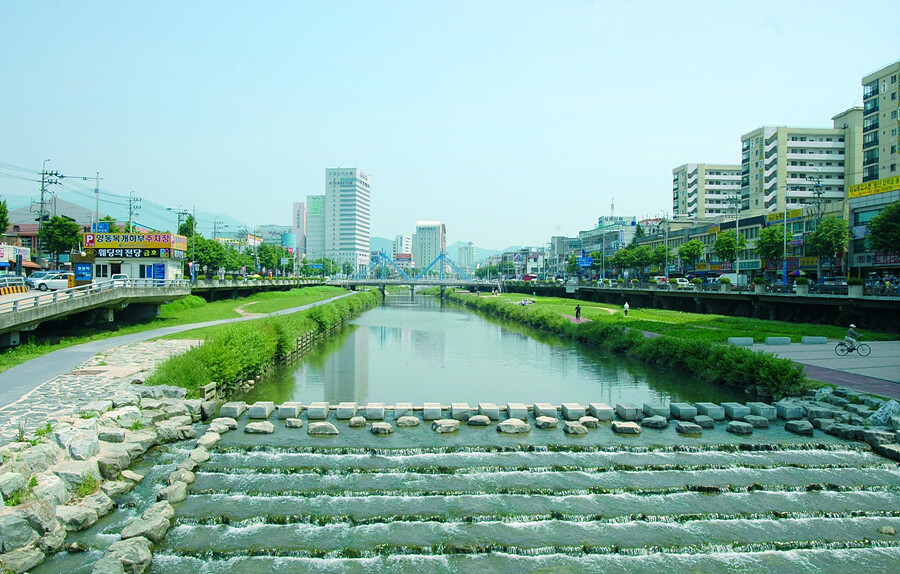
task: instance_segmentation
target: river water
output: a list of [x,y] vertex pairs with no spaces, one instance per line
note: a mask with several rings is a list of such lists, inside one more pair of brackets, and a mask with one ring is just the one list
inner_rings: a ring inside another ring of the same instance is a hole
[[[380,437],[330,416],[339,433],[320,438],[286,426],[273,415],[273,435],[244,434],[247,416],[210,451],[211,459],[199,467],[186,501],[177,504],[174,526],[154,551],[153,574],[356,573],[502,573],[574,572],[597,573],[655,572],[830,573],[895,571],[900,559],[898,538],[883,531],[886,525],[900,531],[900,471],[897,464],[875,454],[863,443],[842,441],[817,430],[812,438],[787,433],[779,420],[747,437],[727,433],[723,422],[695,437],[680,436],[673,427],[645,430],[638,436],[616,435],[605,422],[584,436],[568,436],[559,428],[506,436],[490,427],[461,426],[454,434],[436,434],[427,423]],[[520,329],[427,299],[389,298],[384,307],[367,312],[305,360],[249,393],[245,400],[395,402],[617,402],[724,401],[744,398],[592,350],[531,336]],[[89,551],[57,555],[31,572],[86,574],[125,525],[152,503],[170,473],[194,445],[192,441],[155,448],[135,470],[147,476],[138,488],[117,500],[121,509],[87,531],[69,536]]]
[[383,305],[354,319],[331,340],[313,351],[301,364],[282,369],[240,399],[250,403],[259,400],[339,403],[343,401],[368,402],[442,402],[495,403],[502,406],[509,402],[575,402],[636,403],[667,403],[671,400],[720,402],[745,399],[737,390],[710,386],[671,372],[662,372],[610,353],[561,341],[512,323],[486,318],[454,304],[442,305],[435,297],[388,296]]

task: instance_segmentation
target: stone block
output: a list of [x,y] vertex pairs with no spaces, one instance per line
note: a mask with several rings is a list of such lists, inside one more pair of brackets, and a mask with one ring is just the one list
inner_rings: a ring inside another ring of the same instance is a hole
[[777,419],[777,411],[775,407],[769,404],[761,402],[748,402],[746,405],[750,410],[751,415],[763,416],[772,421]]
[[751,346],[755,343],[752,337],[728,337],[727,341],[729,345],[738,346]]
[[264,421],[249,423],[244,427],[244,432],[248,434],[270,434],[274,433],[274,424],[266,420]]
[[363,428],[367,426],[367,422],[365,418],[361,416],[355,416],[349,419],[349,428]]
[[518,419],[523,421],[527,421],[528,417],[528,407],[523,403],[517,403],[507,403],[507,417],[511,419]]
[[700,435],[702,432],[702,427],[697,424],[691,422],[683,421],[678,421],[676,425],[676,431],[681,434],[690,435]]
[[238,426],[236,420],[232,418],[228,417],[219,417],[210,421],[210,425],[217,424],[223,426],[229,430],[236,430]]
[[775,403],[774,404],[778,418],[788,421],[802,419],[804,416],[804,411],[802,406],[794,402],[783,400]]
[[535,420],[535,426],[540,429],[551,429],[556,428],[559,420],[555,417],[538,416]]
[[243,401],[231,401],[233,402],[228,402],[221,406],[219,410],[219,416],[224,417],[228,417],[236,419],[240,417],[246,410],[246,403]]
[[497,432],[508,434],[524,434],[530,432],[531,426],[523,421],[522,419],[516,418],[509,418],[497,424]]
[[612,421],[611,426],[614,433],[621,434],[626,434],[637,435],[641,433],[641,427],[634,422],[626,421]]
[[403,402],[405,403],[395,403],[394,408],[394,419],[397,420],[405,416],[413,416],[414,412],[412,403]]
[[818,344],[827,344],[827,337],[821,336],[801,336],[801,344],[807,345]]
[[667,417],[656,415],[644,418],[640,425],[648,428],[661,429],[666,428],[669,422]]
[[741,421],[733,420],[728,423],[726,427],[726,431],[733,434],[746,435],[752,434],[753,430],[753,426],[749,423]]
[[574,435],[578,436],[582,435],[586,435],[588,432],[587,428],[579,422],[571,421],[566,421],[563,428],[563,432],[568,435]]
[[277,407],[277,417],[279,420],[296,419],[300,417],[302,410],[302,402],[285,402]]
[[576,421],[587,414],[586,411],[586,407],[578,403],[562,403],[562,409],[563,419],[569,421]]
[[336,413],[336,420],[348,420],[356,416],[357,410],[357,402],[342,402],[337,406]]
[[750,414],[750,409],[743,404],[734,402],[726,402],[721,405],[724,410],[727,417],[732,420],[743,420],[744,417]]
[[615,407],[615,413],[622,421],[638,421],[643,418],[643,414],[639,407],[632,403],[617,403]]
[[438,419],[433,421],[432,428],[437,434],[444,434],[457,432],[459,428],[459,421],[452,419]]
[[113,427],[101,427],[98,432],[98,440],[111,443],[122,443],[125,439],[125,433],[124,429]]
[[744,417],[744,421],[752,425],[756,429],[764,429],[769,427],[769,419],[766,417],[751,414]]
[[723,407],[711,402],[699,402],[695,404],[698,415],[705,415],[716,421],[721,421],[725,419],[725,410]]
[[285,428],[303,428],[303,420],[300,418],[289,418],[285,420]]
[[[37,535],[33,530],[27,520],[19,516],[10,514],[0,515],[0,552],[4,553],[13,551],[23,547],[33,542],[37,539]],[[94,520],[96,523],[96,515]]]
[[643,407],[642,409],[644,417],[662,416],[668,419],[670,416],[670,411],[668,406],[663,404],[659,404],[643,403]]
[[549,417],[558,418],[558,410],[553,404],[549,403],[534,403],[533,408],[535,417],[542,416]]
[[13,493],[24,488],[26,484],[25,476],[18,472],[5,472],[0,475],[0,494],[2,494],[4,499],[7,499],[13,495]]
[[423,419],[426,421],[440,420],[443,415],[442,411],[442,407],[440,403],[433,402],[429,402],[423,404]]
[[463,421],[468,421],[472,414],[472,410],[468,403],[463,403],[458,402],[454,403],[451,403],[451,418],[456,420]]
[[478,403],[478,414],[486,416],[493,421],[499,421],[500,417],[500,413],[499,408],[495,403]]
[[157,492],[157,501],[167,501],[171,504],[181,502],[185,500],[187,495],[187,484],[181,481],[177,481]]
[[207,431],[204,435],[200,437],[197,442],[197,446],[204,447],[208,447],[212,446],[216,444],[220,441],[221,437],[218,433],[211,432]]
[[680,402],[670,403],[670,412],[673,419],[684,421],[691,421],[698,415],[696,407],[687,403]]
[[312,402],[307,408],[307,420],[324,420],[328,418],[329,410],[329,402]]
[[67,506],[58,506],[56,510],[56,515],[65,530],[69,532],[84,530],[94,525],[98,520],[97,514],[94,510],[78,505],[71,505]]
[[387,422],[380,421],[372,423],[371,430],[372,435],[386,435],[394,433],[394,429],[392,425]]
[[765,342],[766,345],[774,346],[791,345],[791,337],[771,336],[770,337],[766,337]]
[[398,427],[412,427],[419,426],[421,420],[417,417],[409,415],[405,415],[395,420]]
[[614,410],[611,406],[604,403],[589,403],[588,408],[589,413],[600,421],[611,421],[614,417]]
[[578,420],[578,422],[587,428],[598,428],[599,424],[599,420],[595,417],[589,415],[585,415]]
[[364,412],[364,415],[367,420],[383,420],[385,417],[385,404],[382,402],[371,402],[366,405]]
[[785,430],[789,432],[803,436],[813,436],[814,432],[812,424],[806,420],[796,420],[788,420],[785,424]]
[[810,421],[813,427],[817,429],[823,430],[823,431],[833,424],[837,422],[835,419],[827,418],[817,418]]
[[488,426],[491,424],[491,420],[487,416],[483,415],[472,415],[467,421],[468,426]]
[[715,421],[707,415],[698,415],[693,419],[693,423],[699,426],[704,429],[711,429],[715,427]]
[[340,434],[338,430],[331,422],[310,422],[307,427],[307,431],[308,435],[335,435]]

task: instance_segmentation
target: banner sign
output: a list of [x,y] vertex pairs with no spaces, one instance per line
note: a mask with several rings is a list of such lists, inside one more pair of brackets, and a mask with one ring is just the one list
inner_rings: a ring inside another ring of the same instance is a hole
[[591,267],[593,264],[593,257],[577,257],[577,263],[579,267],[584,268]]
[[848,198],[856,198],[892,191],[900,189],[900,176],[886,178],[855,185],[849,187],[848,194]]
[[90,248],[85,250],[87,254],[102,258],[161,258],[186,259],[186,252],[168,249],[150,248],[146,249],[134,248]]
[[84,247],[89,248],[154,248],[159,249],[163,248],[187,251],[187,237],[166,233],[142,234],[120,234],[84,233]]

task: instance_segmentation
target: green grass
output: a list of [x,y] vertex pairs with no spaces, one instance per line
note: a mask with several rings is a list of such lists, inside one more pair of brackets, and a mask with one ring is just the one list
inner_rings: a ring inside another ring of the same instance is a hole
[[97,476],[92,473],[88,473],[82,482],[80,482],[76,488],[75,494],[79,498],[84,498],[96,492],[100,487],[100,481]]
[[[115,330],[85,328],[80,335],[68,337],[57,343],[43,342],[39,343],[27,342],[17,347],[11,348],[0,354],[0,372],[32,359],[38,358],[56,350],[89,342],[127,334],[142,332],[159,328],[183,325],[208,321],[241,317],[236,308],[255,301],[258,301],[247,310],[256,313],[267,313],[290,308],[333,297],[347,291],[338,287],[313,286],[282,292],[258,293],[249,297],[208,303],[200,297],[192,295],[161,307],[161,315],[149,321],[137,324],[116,326]],[[175,336],[174,338],[192,338],[189,336]]]

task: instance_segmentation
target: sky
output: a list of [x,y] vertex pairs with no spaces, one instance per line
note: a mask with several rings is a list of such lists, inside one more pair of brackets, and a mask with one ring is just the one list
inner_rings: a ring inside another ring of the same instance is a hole
[[671,211],[671,169],[686,163],[740,163],[740,135],[764,125],[831,127],[832,116],[862,102],[861,77],[899,59],[900,26],[893,1],[426,1],[92,1],[0,0],[0,195],[38,195],[40,166],[71,176],[65,188],[90,193],[94,183],[77,179],[100,172],[101,199],[121,202],[132,193],[148,204],[198,210],[206,218],[255,225],[291,223],[292,203],[325,191],[325,168],[357,166],[372,177],[372,236],[412,235],[417,220],[443,220],[449,243],[468,240],[485,249],[547,244],[553,235],[577,235],[605,215],[648,217]]

